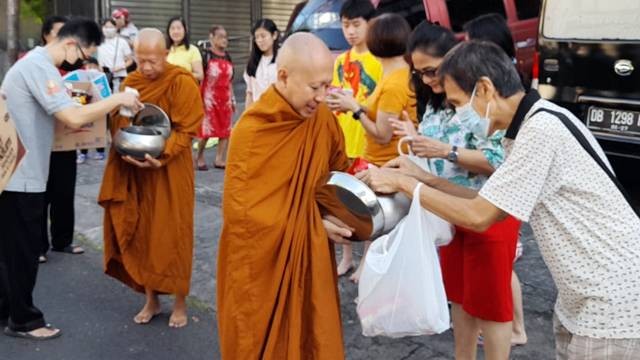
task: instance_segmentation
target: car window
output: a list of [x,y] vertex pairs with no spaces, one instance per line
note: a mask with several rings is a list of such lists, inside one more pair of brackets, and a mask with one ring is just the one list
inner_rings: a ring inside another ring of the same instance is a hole
[[378,13],[395,13],[404,17],[413,29],[415,27],[421,22],[426,19],[426,15],[423,0],[381,0],[377,6]]
[[294,22],[291,30],[292,32],[301,31],[313,31],[319,29],[324,29],[328,28],[341,29],[341,23],[339,13],[344,1],[345,0],[310,0],[298,15]]
[[541,2],[540,0],[515,0],[515,4],[517,12],[517,16],[519,20],[529,19],[538,17],[540,12]]
[[477,16],[489,13],[497,13],[506,18],[505,10],[503,0],[447,0],[446,3],[450,19],[451,27],[454,32],[459,32],[463,31],[463,25]]
[[548,0],[545,4],[542,33],[546,38],[592,40],[635,40],[640,39],[640,28],[638,22],[640,11],[640,2],[625,0]]

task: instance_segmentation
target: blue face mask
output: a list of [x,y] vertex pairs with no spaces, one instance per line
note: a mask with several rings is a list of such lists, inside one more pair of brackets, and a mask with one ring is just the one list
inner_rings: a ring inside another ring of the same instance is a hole
[[471,95],[470,101],[466,104],[455,109],[457,116],[461,122],[468,125],[473,133],[480,139],[487,139],[489,136],[490,122],[489,117],[490,107],[490,103],[487,104],[487,109],[484,118],[479,115],[473,107],[473,102],[475,95],[477,85],[475,85]]

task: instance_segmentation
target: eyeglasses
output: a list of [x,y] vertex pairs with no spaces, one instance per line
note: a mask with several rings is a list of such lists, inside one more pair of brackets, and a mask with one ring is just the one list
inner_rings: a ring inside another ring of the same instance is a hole
[[422,78],[426,77],[431,78],[435,78],[437,74],[438,68],[427,68],[423,69],[414,69],[412,72],[413,75]]
[[81,47],[77,44],[76,45],[76,46],[79,51],[81,55],[82,60],[85,62],[86,62],[90,59],[89,58],[83,51]]

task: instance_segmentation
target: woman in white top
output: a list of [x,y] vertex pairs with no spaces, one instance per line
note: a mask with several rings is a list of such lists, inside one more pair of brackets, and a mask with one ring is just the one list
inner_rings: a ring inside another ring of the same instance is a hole
[[269,19],[260,19],[254,25],[252,29],[252,35],[253,39],[251,51],[244,77],[247,87],[245,107],[250,106],[253,102],[257,101],[264,91],[268,89],[276,80],[277,75],[276,58],[279,46],[279,32],[275,23]]
[[107,68],[113,76],[112,86],[114,92],[118,92],[121,81],[128,75],[126,70],[133,62],[132,51],[127,41],[118,35],[117,31],[116,22],[112,19],[105,19],[102,23],[102,30],[106,40],[99,46],[97,51],[99,64],[102,69]]

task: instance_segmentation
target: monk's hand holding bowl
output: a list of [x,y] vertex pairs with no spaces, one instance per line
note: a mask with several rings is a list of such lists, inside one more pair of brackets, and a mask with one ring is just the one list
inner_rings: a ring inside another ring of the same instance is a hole
[[124,156],[122,156],[122,159],[127,162],[140,168],[154,169],[162,167],[162,163],[158,160],[152,157],[148,154],[145,154],[145,160],[143,161],[139,161],[128,155]]
[[351,242],[348,238],[352,236],[353,232],[356,229],[351,228],[339,219],[333,216],[329,215],[325,215],[323,218],[323,224],[327,232],[329,239],[338,244],[350,244]]
[[343,112],[348,111],[355,112],[361,108],[361,107],[355,99],[351,93],[339,91],[334,91],[327,95],[326,101],[329,108],[333,111],[341,111]]

